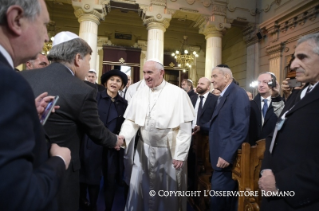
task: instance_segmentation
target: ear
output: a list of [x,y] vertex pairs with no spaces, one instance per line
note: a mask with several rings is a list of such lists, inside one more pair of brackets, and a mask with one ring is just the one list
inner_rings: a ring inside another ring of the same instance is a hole
[[160,70],[160,75],[164,75],[165,71],[164,70]]
[[12,34],[13,33],[15,35],[20,35],[22,34],[23,24],[25,23],[26,19],[24,16],[24,12],[22,8],[21,7],[17,5],[14,5],[9,7],[6,14],[8,27]]
[[82,61],[82,58],[80,54],[78,53],[77,53],[74,59],[74,65],[77,67],[79,67]]

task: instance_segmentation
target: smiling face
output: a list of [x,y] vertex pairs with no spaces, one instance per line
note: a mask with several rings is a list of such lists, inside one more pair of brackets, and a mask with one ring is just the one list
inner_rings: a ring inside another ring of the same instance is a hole
[[107,91],[113,93],[117,93],[123,84],[122,79],[118,76],[112,76],[105,82],[104,86],[106,87]]
[[156,68],[156,62],[152,61],[148,61],[144,63],[143,69],[144,77],[146,84],[149,88],[153,88],[158,86],[162,83],[164,74],[164,70],[160,70]]
[[196,90],[197,93],[201,95],[202,95],[209,91],[210,87],[210,83],[211,83],[207,78],[203,77],[204,78],[200,78],[197,85]]
[[291,69],[296,71],[296,77],[297,81],[298,81],[306,83],[308,82],[313,84],[319,81],[319,71],[318,67],[319,63],[319,56],[318,54],[314,52],[314,46],[316,46],[315,42],[311,40],[310,40],[303,42],[298,45],[295,50],[295,58],[292,62],[290,67]]

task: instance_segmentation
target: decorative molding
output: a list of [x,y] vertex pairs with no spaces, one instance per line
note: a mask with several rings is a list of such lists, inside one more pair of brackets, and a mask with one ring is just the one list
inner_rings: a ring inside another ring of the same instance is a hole
[[151,5],[157,5],[166,7],[167,5],[167,0],[151,0]]
[[202,4],[203,6],[208,8],[209,7],[210,7],[212,3],[211,4],[211,0],[202,0]]
[[108,41],[109,41],[108,37],[104,37],[98,36],[97,39],[97,46],[100,46],[107,45]]
[[214,3],[212,7],[212,13],[213,15],[217,15],[226,16],[226,12],[227,8],[226,9],[226,4]]
[[251,24],[248,25],[243,31],[243,39],[245,42],[247,46],[253,45],[254,44],[258,42],[259,41],[256,34],[257,34],[258,31],[257,30],[256,24],[251,23]]
[[318,27],[316,28],[315,28],[311,30],[305,32],[293,37],[290,38],[284,43],[288,44],[293,42],[294,43],[301,37],[308,34],[317,33],[319,32],[319,27]]
[[261,28],[269,32],[270,35],[273,43],[279,40],[279,38],[280,34],[284,34],[290,30],[294,30],[299,26],[301,26],[305,24],[308,20],[310,21],[314,21],[317,17],[319,13],[319,4],[300,12],[293,16],[290,16],[290,18],[284,18],[279,21],[274,20],[273,24],[271,25],[263,26],[265,27]]
[[233,6],[229,3],[227,6],[228,11],[233,12],[234,12],[238,9],[249,12],[250,15],[252,16],[256,16],[258,10],[257,9],[255,10],[250,10],[246,8],[238,7],[231,7]]
[[195,0],[186,0],[186,1],[189,5],[193,5],[195,2]]
[[158,21],[154,18],[148,18],[143,21],[146,26],[147,24],[147,30],[154,29],[160,29],[164,31],[165,32],[169,25],[170,20],[166,19],[164,19],[164,20],[160,22]]
[[185,8],[179,8],[180,11],[192,13],[199,13],[199,11],[197,10]]
[[101,13],[95,10],[93,10],[90,12],[86,12],[81,8],[79,8],[75,10],[74,13],[80,23],[84,21],[90,21],[94,22],[98,25],[99,25],[101,20],[104,20],[106,14]]
[[266,51],[269,56],[269,60],[274,58],[281,57],[285,44],[284,42],[281,43],[276,45],[268,46],[266,47]]

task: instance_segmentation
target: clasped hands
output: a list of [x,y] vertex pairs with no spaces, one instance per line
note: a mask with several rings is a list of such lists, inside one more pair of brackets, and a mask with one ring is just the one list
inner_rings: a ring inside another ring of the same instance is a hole
[[121,147],[121,146],[125,147],[125,137],[122,135],[118,135],[117,138],[116,146],[114,148],[119,151]]

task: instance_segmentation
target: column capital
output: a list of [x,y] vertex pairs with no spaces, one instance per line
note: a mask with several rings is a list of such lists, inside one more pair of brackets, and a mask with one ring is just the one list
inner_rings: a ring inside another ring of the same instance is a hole
[[207,39],[211,37],[222,37],[222,32],[231,27],[231,24],[225,22],[225,17],[221,16],[220,15],[217,19],[216,16],[212,16],[207,18],[209,20],[203,21],[203,22],[199,27],[199,33],[205,35],[205,39]]
[[84,0],[81,1],[77,0],[73,0],[72,3],[72,5],[74,9],[74,13],[80,23],[84,21],[90,21],[94,22],[98,25],[99,25],[101,20],[105,20],[104,19],[107,14],[105,7],[105,2],[102,4],[95,4],[94,1]]
[[160,29],[164,31],[164,33],[169,26],[170,21],[172,18],[172,11],[168,12],[166,6],[166,0],[153,0],[150,5],[139,5],[142,10],[142,14],[141,14],[143,21],[144,25],[146,25],[148,30],[153,29]]
[[273,59],[274,58],[281,57],[283,49],[285,44],[283,43],[278,43],[280,44],[269,46],[267,46],[266,49],[267,55],[269,55],[269,60]]

